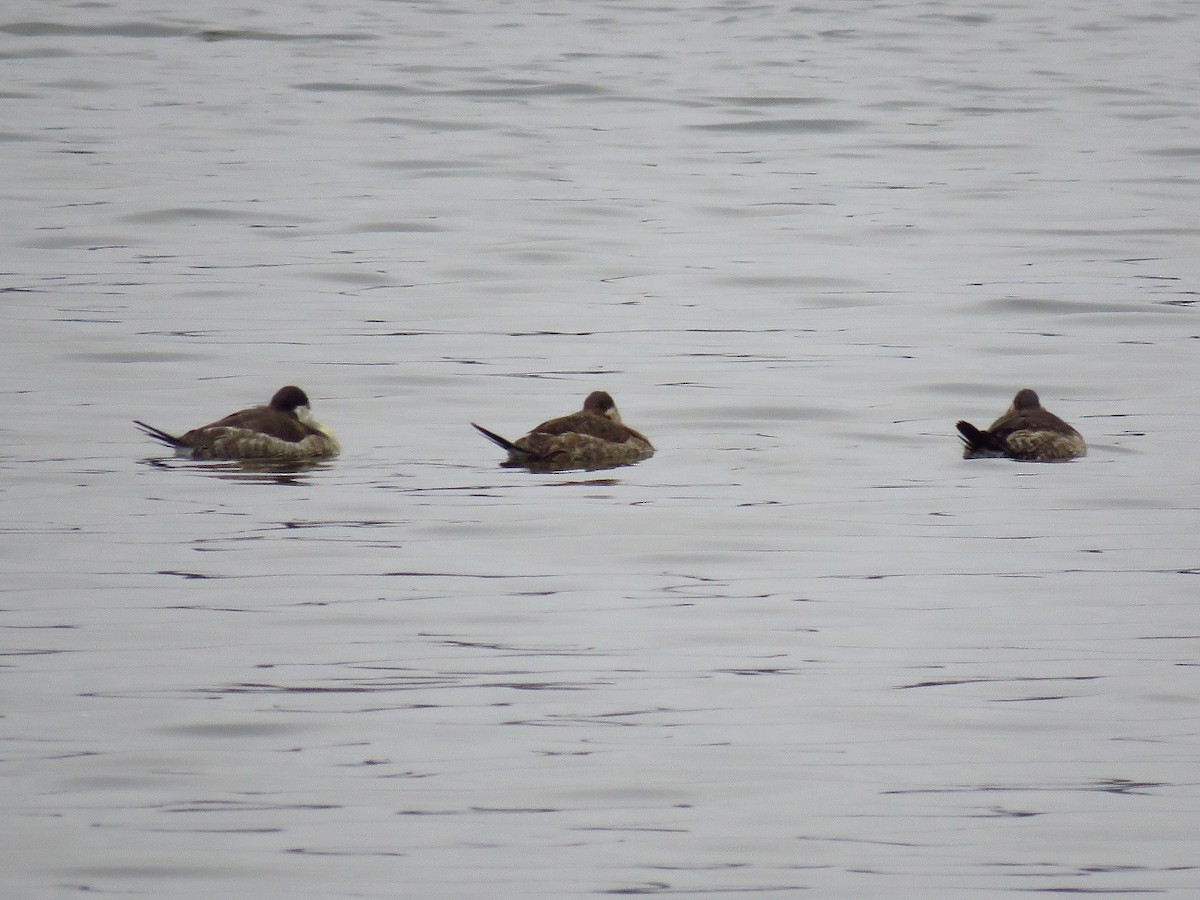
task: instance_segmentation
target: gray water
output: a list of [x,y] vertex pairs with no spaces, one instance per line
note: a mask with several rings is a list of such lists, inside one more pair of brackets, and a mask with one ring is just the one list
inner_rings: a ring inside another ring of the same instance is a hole
[[[0,377],[0,541],[2,875],[5,896],[548,898],[620,896],[980,897],[1040,893],[1195,896],[1200,889],[1200,475],[1196,474],[1200,171],[1200,8],[1187,0],[1116,2],[511,3],[351,1],[268,5],[22,1],[0,12],[3,364]],[[134,417],[177,432],[266,399],[285,383],[300,383],[346,450],[334,461],[292,474],[177,461],[134,431]],[[600,387],[660,449],[648,462],[606,472],[539,475],[505,469],[470,420],[513,437]],[[1061,466],[960,460],[953,422],[989,423],[1024,386],[1086,435],[1089,457]]]

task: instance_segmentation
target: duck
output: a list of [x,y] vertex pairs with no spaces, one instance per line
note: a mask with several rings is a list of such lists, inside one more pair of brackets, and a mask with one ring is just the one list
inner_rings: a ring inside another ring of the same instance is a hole
[[175,449],[177,455],[200,460],[270,460],[291,461],[314,460],[336,455],[340,450],[338,441],[330,430],[313,419],[308,398],[302,389],[292,384],[279,389],[267,404],[241,410],[177,436],[137,420],[133,423],[147,436]]
[[956,426],[964,446],[963,459],[1002,457],[1024,461],[1063,461],[1084,457],[1087,451],[1085,440],[1077,430],[1060,418],[1043,408],[1036,391],[1026,388],[1016,394],[1009,409],[984,431],[965,421],[958,421]]
[[473,422],[472,426],[486,438],[508,452],[508,458],[501,466],[527,468],[533,471],[594,470],[629,465],[649,458],[655,451],[649,440],[642,434],[624,424],[614,401],[609,393],[598,389],[588,395],[579,411],[543,422],[515,441],[511,441]]

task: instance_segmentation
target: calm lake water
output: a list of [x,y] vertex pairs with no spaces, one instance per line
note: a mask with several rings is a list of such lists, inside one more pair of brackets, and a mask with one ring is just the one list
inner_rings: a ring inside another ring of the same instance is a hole
[[[1200,890],[1200,392],[1200,67],[1200,6],[1184,0],[1143,5],[1111,2],[489,3],[450,0],[273,4],[21,1],[0,12],[3,364],[0,374],[0,552],[2,875],[5,896],[548,898],[621,896],[919,898],[1046,893],[1195,896]],[[302,385],[346,449],[332,462],[292,474],[179,462],[136,433],[134,417],[177,432],[266,399],[287,382]],[[506,469],[470,420],[512,437],[604,388],[659,452],[634,468],[544,476]],[[961,460],[953,422],[990,423],[1025,386],[1086,435],[1089,457],[1061,466]]]

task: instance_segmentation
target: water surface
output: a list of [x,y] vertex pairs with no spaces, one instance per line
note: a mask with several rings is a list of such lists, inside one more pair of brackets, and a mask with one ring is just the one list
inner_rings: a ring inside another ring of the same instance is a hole
[[[452,2],[189,8],[140,2],[19,4],[0,15],[5,216],[0,228],[4,366],[0,378],[0,626],[3,630],[4,885],[12,896],[503,897],[703,896],[938,897],[1046,893],[1194,895],[1196,889],[1200,479],[1195,475],[1200,93],[1194,5],[853,3],[791,5],[594,3],[542,8]],[[336,461],[292,473],[166,459],[130,421],[181,431],[265,399],[285,383],[302,384],[346,450]],[[648,462],[607,472],[536,475],[507,469],[470,420],[512,437],[601,387],[659,450]],[[989,423],[1026,386],[1089,439],[1086,460],[1044,466],[959,459],[953,421]]]

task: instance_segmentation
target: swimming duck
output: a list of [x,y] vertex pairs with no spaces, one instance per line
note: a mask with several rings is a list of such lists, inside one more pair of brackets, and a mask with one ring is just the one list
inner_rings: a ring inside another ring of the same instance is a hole
[[254,407],[235,412],[219,420],[175,436],[139,421],[134,423],[146,435],[175,449],[178,455],[201,459],[252,460],[309,460],[335,455],[341,448],[331,432],[312,418],[307,395],[298,387],[290,385],[278,390],[267,405]]
[[487,438],[508,452],[509,456],[502,466],[528,468],[533,471],[556,471],[572,469],[603,469],[635,463],[653,456],[654,449],[648,439],[638,432],[624,425],[612,397],[605,391],[594,391],[586,398],[580,411],[541,423],[524,436],[514,441],[510,441],[474,423],[473,427]]
[[1026,461],[1062,461],[1085,456],[1087,451],[1084,439],[1072,426],[1043,408],[1037,395],[1033,390],[1023,389],[1016,394],[1010,408],[984,432],[966,421],[959,421],[956,426],[964,446],[963,459],[1004,457]]

